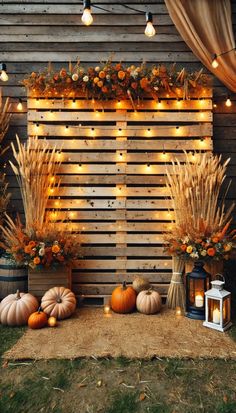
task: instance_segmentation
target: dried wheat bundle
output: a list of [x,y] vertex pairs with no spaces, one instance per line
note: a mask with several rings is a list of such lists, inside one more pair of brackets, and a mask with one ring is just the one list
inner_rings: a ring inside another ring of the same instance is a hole
[[[171,230],[165,236],[166,242],[186,238],[194,240],[201,239],[225,230],[229,226],[230,218],[234,205],[233,203],[226,211],[224,202],[225,196],[223,197],[223,201],[219,205],[219,197],[222,186],[226,176],[225,172],[230,159],[221,164],[221,156],[213,155],[212,153],[194,154],[185,152],[185,163],[181,165],[178,160],[172,161],[172,169],[171,173],[167,171],[167,187],[170,195],[172,207],[174,211],[174,224]],[[184,308],[184,287],[182,278],[182,274],[184,266],[184,261],[177,257],[173,257],[173,273],[167,299],[168,306],[173,309],[177,306]]]
[[172,276],[170,285],[168,291],[167,300],[167,304],[168,308],[175,309],[178,307],[185,309],[185,289],[183,281],[184,262],[185,261],[178,257],[173,256],[172,261]]
[[25,144],[22,144],[17,135],[17,150],[12,142],[13,155],[16,161],[17,165],[13,164],[10,160],[10,164],[17,178],[22,197],[25,216],[26,231],[29,235],[33,233],[35,228],[41,229],[45,223],[47,203],[49,198],[54,192],[61,182],[57,182],[56,177],[59,171],[60,164],[57,147],[55,146],[51,149],[49,142],[40,140],[35,137],[30,137]]
[[9,127],[10,120],[11,116],[10,110],[11,106],[10,103],[9,98],[7,98],[3,106],[2,101],[1,88],[0,91],[0,143],[2,142],[4,137],[6,134]]
[[226,177],[226,168],[230,160],[230,157],[221,165],[221,157],[207,152],[203,154],[194,154],[195,161],[193,163],[193,155],[185,152],[185,164],[182,166],[178,160],[172,162],[172,173],[167,172],[167,188],[168,188],[174,213],[175,224],[171,232],[173,237],[185,235],[192,239],[201,238],[221,231],[230,219],[234,204],[232,204],[226,211],[224,201],[226,193],[220,205],[219,201],[219,197],[222,185]]

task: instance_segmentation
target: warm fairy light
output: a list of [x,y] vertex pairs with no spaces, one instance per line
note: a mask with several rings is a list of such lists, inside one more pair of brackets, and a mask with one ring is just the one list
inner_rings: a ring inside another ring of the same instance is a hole
[[98,111],[97,109],[95,113],[96,117],[99,117],[100,115],[99,109]]
[[156,33],[156,31],[153,25],[153,19],[152,14],[151,12],[147,12],[146,15],[146,27],[144,32],[147,37],[153,37]]
[[65,131],[67,134],[69,130],[69,126],[67,124],[65,127]]
[[213,108],[216,108],[217,106],[217,104],[215,103],[213,103]]
[[205,114],[203,111],[200,111],[200,117],[203,118],[204,118]]
[[217,56],[218,55],[214,54],[213,59],[211,64],[214,69],[218,67],[219,65],[218,61],[217,60]]
[[165,261],[164,266],[168,266],[168,262],[166,262]]
[[39,105],[39,98],[36,99],[36,104]]
[[119,99],[117,102],[116,101],[117,106],[121,107],[122,103]]
[[226,106],[229,107],[233,104],[232,103],[229,96],[228,96],[225,103]]
[[111,311],[111,309],[110,305],[106,304],[104,306],[103,312],[104,310],[104,315],[110,315]]
[[180,127],[178,126],[176,126],[175,130],[176,134],[180,134],[181,132]]
[[75,214],[74,212],[70,212],[69,215],[70,218],[72,218],[76,215]]
[[39,128],[39,124],[37,122],[35,125],[36,128]]
[[93,23],[93,19],[90,9],[85,9],[81,18],[82,22],[87,26],[91,25]]
[[50,215],[52,219],[56,219],[57,215],[57,212],[53,211],[53,213],[52,211]]
[[179,108],[182,104],[182,102],[181,98],[178,98],[176,104],[177,102],[177,104]]
[[55,205],[57,208],[60,204],[60,203],[57,199],[57,201],[55,201]]
[[82,165],[81,162],[78,166],[78,169],[81,170],[82,169]]
[[54,188],[50,188],[49,190],[49,194],[53,194],[54,192]]
[[22,99],[19,99],[19,101],[17,105],[17,109],[18,111],[22,111],[23,110]]
[[50,182],[53,183],[55,181],[55,177],[53,176],[50,178]]
[[120,134],[122,134],[122,129],[120,127],[118,130],[119,135]]
[[166,159],[167,157],[167,153],[163,150],[162,154],[161,155],[163,159]]
[[71,103],[72,107],[75,107],[76,105],[76,100],[74,98]]

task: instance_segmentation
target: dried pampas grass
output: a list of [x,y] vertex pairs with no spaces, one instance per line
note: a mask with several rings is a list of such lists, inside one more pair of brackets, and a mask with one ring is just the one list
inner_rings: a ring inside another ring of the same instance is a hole
[[12,169],[16,176],[20,189],[22,197],[25,216],[25,225],[26,231],[29,236],[34,233],[35,228],[41,230],[45,224],[46,216],[46,210],[49,198],[59,186],[60,182],[55,179],[59,171],[60,163],[56,145],[51,149],[49,142],[40,140],[35,137],[30,137],[25,144],[22,144],[17,135],[17,149],[12,142],[13,155],[16,161],[16,165],[10,161]]

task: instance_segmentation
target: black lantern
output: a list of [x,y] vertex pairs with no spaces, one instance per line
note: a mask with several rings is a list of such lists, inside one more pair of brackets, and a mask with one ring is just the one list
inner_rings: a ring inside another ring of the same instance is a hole
[[210,274],[205,271],[204,266],[204,262],[197,261],[194,265],[192,272],[186,274],[186,313],[187,317],[194,319],[198,319],[203,320],[205,319],[205,292],[209,289],[211,278]]

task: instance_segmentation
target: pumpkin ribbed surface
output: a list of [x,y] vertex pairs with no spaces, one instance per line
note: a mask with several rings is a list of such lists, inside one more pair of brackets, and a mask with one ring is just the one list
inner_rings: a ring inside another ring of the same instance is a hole
[[136,293],[132,287],[127,287],[125,282],[124,281],[123,286],[120,286],[116,287],[114,291],[112,292],[111,303],[112,310],[118,313],[128,313],[134,310],[136,303]]
[[11,326],[19,326],[27,324],[30,315],[37,310],[38,306],[38,302],[36,298],[32,295],[28,293],[22,293],[18,292],[15,294],[11,294],[4,298],[0,304],[0,320],[1,324]]
[[76,309],[76,299],[74,293],[70,289],[63,287],[53,287],[45,293],[43,297],[42,296],[41,306],[44,312],[51,316],[55,317],[57,319],[64,319],[70,317]]
[[147,291],[142,291],[138,294],[136,302],[136,306],[138,311],[145,314],[154,314],[160,311],[162,303],[160,295],[157,291],[151,290],[145,290]]

